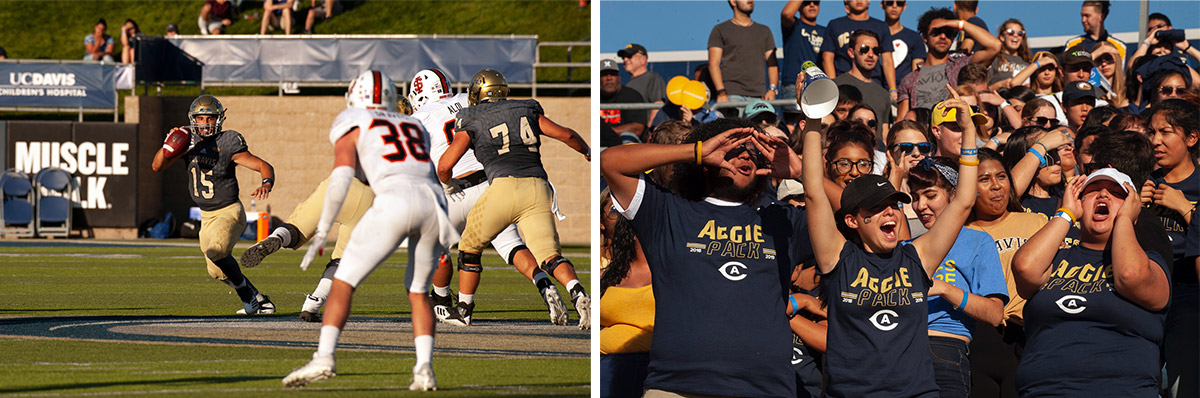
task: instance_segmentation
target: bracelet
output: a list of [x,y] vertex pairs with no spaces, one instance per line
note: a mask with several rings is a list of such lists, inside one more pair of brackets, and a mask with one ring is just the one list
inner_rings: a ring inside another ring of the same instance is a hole
[[979,153],[977,153],[977,148],[961,148],[960,151],[960,155],[963,156],[975,156]]
[[1046,165],[1046,160],[1043,155],[1039,153],[1033,148],[1028,148],[1027,152],[1034,154],[1039,161],[1040,167],[1045,167]]
[[694,146],[695,157],[697,166],[702,164],[701,159],[702,161],[702,141],[697,141]]
[[1043,153],[1049,153],[1049,149],[1048,148],[1045,144],[1040,141],[1035,141],[1034,144],[1037,145],[1041,146],[1043,150]]
[[793,310],[789,316],[789,317],[793,317],[798,313],[799,309],[799,305],[795,297],[789,294],[788,297],[793,308]]
[[1071,219],[1070,215],[1067,213],[1062,211],[1058,211],[1054,216],[1053,218],[1059,218],[1063,219],[1069,223],[1069,225],[1073,225],[1074,224]]
[[958,28],[959,30],[963,30],[964,28],[965,21],[960,19],[958,23]]
[[955,310],[960,311],[960,312],[964,310],[968,302],[969,298],[969,294],[968,292],[964,290],[962,300],[960,304]]
[[716,94],[719,95],[725,94],[727,93],[726,89],[723,88],[723,89],[716,90]]
[[898,89],[893,88],[889,90],[889,93],[898,93]]
[[980,160],[975,160],[971,161],[965,160],[960,157],[958,161],[961,165],[968,166],[978,166],[980,162],[978,161]]
[[993,137],[989,140],[998,146],[1002,145],[998,139],[997,137]]
[[1039,61],[1035,61],[1035,72],[1038,69],[1040,69],[1041,65]]
[[1076,219],[1073,213],[1069,210],[1065,208],[1058,208],[1055,216],[1057,217],[1061,215],[1067,216],[1066,220],[1073,225]]

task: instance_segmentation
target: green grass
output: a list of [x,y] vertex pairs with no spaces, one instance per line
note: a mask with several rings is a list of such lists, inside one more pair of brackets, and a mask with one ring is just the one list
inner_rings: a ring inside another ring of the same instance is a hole
[[[0,393],[48,396],[133,393],[166,396],[212,396],[218,394],[277,396],[298,392],[280,387],[280,379],[310,356],[311,346],[293,348],[185,343],[148,343],[29,337],[5,333],[5,322],[34,317],[113,316],[199,316],[228,321],[241,304],[226,286],[208,277],[196,246],[162,247],[126,247],[78,245],[31,247],[31,241],[0,242],[0,276],[9,282],[0,293],[0,341],[5,354],[0,363]],[[441,396],[524,395],[587,395],[590,377],[588,358],[507,357],[436,354],[434,361]],[[302,392],[333,393],[338,396],[406,395],[413,354],[364,350],[338,350],[339,377],[306,387]],[[483,282],[477,295],[476,319],[504,319],[545,321],[545,308],[532,284],[493,254],[485,256]],[[302,322],[295,318],[304,294],[311,291],[320,275],[320,264],[303,273],[297,266],[304,251],[283,250],[267,258],[262,265],[245,272],[276,303],[280,313],[252,318],[275,322]],[[354,296],[351,322],[360,317],[409,317],[410,311],[403,286],[404,253],[394,254],[364,282]],[[569,254],[586,286],[590,280],[588,256]],[[437,330],[471,334],[473,330],[440,326]]]

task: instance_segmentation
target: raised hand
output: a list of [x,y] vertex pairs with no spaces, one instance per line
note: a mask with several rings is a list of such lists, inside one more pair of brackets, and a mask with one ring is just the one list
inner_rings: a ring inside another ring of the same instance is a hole
[[1132,223],[1135,223],[1140,213],[1142,206],[1139,199],[1140,195],[1139,191],[1131,184],[1123,184],[1123,188],[1126,189],[1127,193],[1123,204],[1116,214],[1116,217],[1124,217]]
[[1081,217],[1083,207],[1080,198],[1081,194],[1088,176],[1073,176],[1067,183],[1066,193],[1062,199],[1062,207],[1071,212],[1074,217]]
[[770,168],[761,168],[756,171],[756,175],[766,175],[778,178],[792,179],[801,177],[802,164],[801,160],[784,140],[783,138],[754,131],[752,142],[755,146],[768,160],[770,164]]

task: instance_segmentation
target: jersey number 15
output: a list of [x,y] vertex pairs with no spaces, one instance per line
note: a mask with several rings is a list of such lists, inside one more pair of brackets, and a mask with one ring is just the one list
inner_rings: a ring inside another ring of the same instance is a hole
[[406,160],[408,154],[411,154],[414,160],[422,162],[429,162],[429,154],[427,153],[423,130],[420,126],[410,123],[400,123],[398,127],[405,140],[402,141],[396,125],[385,119],[374,119],[369,127],[372,131],[377,127],[386,127],[387,133],[380,135],[386,145],[392,145],[397,151],[382,157],[390,162],[401,162]]

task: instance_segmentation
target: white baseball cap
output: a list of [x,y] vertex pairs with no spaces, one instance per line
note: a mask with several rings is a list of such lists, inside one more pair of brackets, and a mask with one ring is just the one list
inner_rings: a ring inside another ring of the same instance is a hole
[[777,199],[782,201],[791,196],[802,195],[804,194],[804,187],[799,181],[792,179],[786,179],[781,181],[777,189]]
[[[1127,175],[1113,168],[1102,168],[1090,174],[1084,184],[1085,188],[1094,182],[1105,180],[1112,181],[1121,186],[1122,190],[1125,191],[1125,185],[1127,182],[1130,186],[1137,187]],[[1124,194],[1128,194],[1127,190]]]

